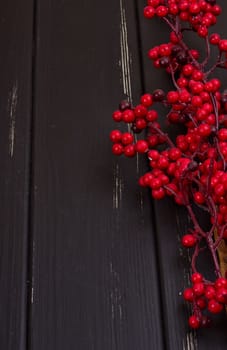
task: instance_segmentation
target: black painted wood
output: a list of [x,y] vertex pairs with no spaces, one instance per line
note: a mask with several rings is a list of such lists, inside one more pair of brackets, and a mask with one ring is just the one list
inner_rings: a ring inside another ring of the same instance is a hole
[[[11,1],[0,5],[0,43],[4,53],[0,58],[1,84],[0,175],[0,224],[2,229],[0,239],[0,343],[2,349],[60,350],[65,349],[93,350],[200,349],[225,349],[227,323],[225,314],[210,331],[189,332],[186,321],[190,311],[182,302],[181,291],[188,285],[189,273],[188,254],[181,249],[179,242],[188,225],[186,213],[168,200],[152,204],[148,192],[141,192],[136,183],[138,176],[146,170],[146,163],[140,160],[115,159],[111,154],[108,133],[114,126],[109,117],[123,95],[128,95],[136,104],[142,90],[149,90],[161,85],[166,88],[170,86],[164,74],[155,72],[145,55],[145,51],[155,44],[168,40],[166,27],[155,22],[145,22],[141,16],[143,3],[126,0],[107,4],[101,0],[93,6],[87,2],[81,3],[70,0],[52,1],[36,0],[35,29],[33,33],[33,1],[24,0],[19,3]],[[220,18],[218,31],[226,36],[225,15]],[[204,256],[200,262],[203,269],[211,273],[208,256]],[[32,183],[32,203],[29,199],[30,179]],[[221,0],[225,13],[227,5]],[[219,76],[226,81],[222,71]],[[31,140],[33,140],[33,150],[31,155]],[[30,160],[33,168],[30,175]],[[35,120],[31,121],[33,112]],[[32,64],[35,68],[32,75]]]
[[26,319],[27,271],[28,212],[30,133],[31,98],[32,41],[33,1],[25,0],[18,1],[8,0],[0,3],[0,45],[1,49],[0,62],[0,94],[1,98],[0,105],[0,114],[1,118],[0,129],[0,225],[1,229],[0,242],[0,348],[6,350],[26,350]]
[[[223,315],[210,330],[201,330],[195,333],[190,331],[187,326],[187,319],[190,313],[190,308],[183,304],[181,293],[190,283],[189,256],[186,250],[181,249],[180,238],[187,231],[189,224],[189,220],[186,213],[169,200],[165,200],[154,203],[156,216],[157,236],[159,251],[159,264],[162,278],[161,285],[163,308],[165,311],[165,330],[166,334],[167,348],[172,350],[179,349],[199,349],[199,350],[216,348],[221,350],[226,348],[227,337],[226,336],[227,322],[225,312]],[[158,88],[162,88],[168,90],[172,85],[165,72],[155,70],[147,57],[147,53],[150,48],[161,43],[169,41],[167,25],[157,20],[147,21],[142,17],[143,9],[143,5],[141,1],[137,1],[140,29],[140,39],[141,55],[143,64],[144,90],[149,91]],[[225,24],[227,8],[226,1],[219,1],[223,9],[223,14],[219,19],[216,29],[221,34],[226,37],[227,33]],[[205,254],[199,262],[202,269],[207,275],[212,274],[213,267],[210,266],[210,258]],[[198,42],[193,36],[188,38],[191,46],[196,45],[196,47],[204,49],[200,39]],[[226,74],[221,71],[217,75],[226,83]],[[159,113],[163,113],[161,109]]]
[[130,1],[112,1],[108,3],[102,0],[95,3],[69,0],[61,1],[39,0],[37,10],[37,38],[33,175],[33,259],[30,263],[33,267],[33,289],[30,344],[33,350],[72,350],[137,350],[164,349],[164,339],[159,290],[150,203],[139,190],[137,183],[143,164],[134,160],[116,159],[112,156],[108,135],[114,125],[111,121],[111,114],[124,94],[130,94],[132,84],[132,96],[139,96],[141,89],[136,20],[134,4]]

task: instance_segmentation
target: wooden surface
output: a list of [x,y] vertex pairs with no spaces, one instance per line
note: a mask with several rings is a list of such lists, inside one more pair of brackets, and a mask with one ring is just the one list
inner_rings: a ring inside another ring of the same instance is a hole
[[9,0],[0,4],[0,45],[1,49],[0,62],[0,121],[0,224],[1,230],[0,239],[0,343],[2,349],[16,349],[21,350],[26,348],[27,308],[27,261],[29,233],[28,227],[29,223],[29,184],[30,174],[29,170],[30,156],[31,99],[32,93],[31,89],[32,65],[32,42],[33,10],[32,1],[26,0],[17,1]]
[[[187,215],[168,200],[153,204],[148,193],[140,190],[137,183],[139,177],[146,169],[146,162],[112,157],[108,135],[114,125],[110,116],[120,100],[126,96],[137,103],[141,93],[160,86],[167,87],[169,83],[162,74],[154,71],[146,56],[146,50],[167,37],[166,27],[153,22],[145,22],[141,15],[144,4],[139,1],[122,0],[106,2],[99,0],[95,3],[70,0],[23,0],[18,3],[10,0],[0,5],[1,80],[0,85],[1,104],[0,151],[0,221],[1,225],[0,264],[1,279],[0,298],[0,343],[3,350],[181,350],[226,349],[227,338],[226,334],[227,322],[224,314],[212,329],[195,333],[188,330],[187,319],[190,311],[182,301],[181,292],[188,285],[189,267],[187,252],[181,250],[179,240],[188,223]],[[201,262],[202,269],[208,269],[208,257],[204,256]],[[227,34],[223,15],[218,29]],[[227,13],[227,6],[223,0],[219,2]]]

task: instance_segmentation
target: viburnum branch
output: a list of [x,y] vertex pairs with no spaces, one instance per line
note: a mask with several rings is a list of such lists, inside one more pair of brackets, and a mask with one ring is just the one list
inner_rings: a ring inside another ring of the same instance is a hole
[[206,55],[205,59],[202,63],[201,66],[202,68],[207,65],[208,62],[210,58],[211,53],[209,40],[208,35],[205,39],[206,45]]
[[157,127],[152,123],[147,125],[151,128],[150,129],[155,131],[156,133],[157,134],[162,137],[163,137],[164,140],[168,143],[171,148],[175,148],[175,145],[174,144],[169,137],[167,133],[165,133],[160,129]]
[[[169,41],[149,49],[148,56],[155,68],[165,70],[173,84],[173,88],[166,92],[159,88],[141,96],[139,104],[133,106],[131,101],[127,100],[121,102],[118,109],[113,113],[113,120],[117,123],[122,123],[129,127],[128,131],[122,131],[121,127],[111,131],[110,138],[113,144],[112,149],[113,154],[133,157],[139,154],[147,158],[149,165],[149,170],[138,179],[141,186],[149,188],[152,198],[158,200],[170,196],[177,205],[185,207],[188,213],[192,227],[183,233],[181,240],[183,247],[190,250],[192,255],[191,266],[192,272],[190,286],[184,290],[183,295],[184,300],[192,304],[192,315],[188,318],[189,326],[194,329],[209,326],[211,321],[209,315],[216,314],[222,311],[227,304],[227,275],[221,275],[217,253],[220,244],[227,241],[227,173],[226,169],[227,155],[227,90],[221,90],[221,81],[217,78],[209,78],[217,68],[227,68],[227,39],[223,38],[217,33],[208,34],[210,27],[216,23],[218,17],[221,12],[221,8],[215,0],[147,0],[147,5],[144,9],[144,18],[151,19],[156,17],[164,21],[170,30]],[[209,250],[214,273],[213,281],[208,281],[199,268],[197,258],[204,249]],[[199,62],[200,53],[186,42],[184,34],[187,29],[206,42],[203,63]],[[200,216],[197,212],[198,208],[204,210],[209,218],[209,229],[204,229],[200,223]],[[207,67],[211,57],[211,46],[217,47],[217,60],[211,68]],[[168,124],[179,126],[177,136],[169,136]],[[160,104],[168,109],[165,117],[157,112],[156,106]]]
[[213,73],[214,70],[221,64],[225,62],[226,61],[221,61],[222,53],[219,53],[219,54],[214,65],[205,73],[205,78],[207,79],[210,74]]
[[187,204],[186,207],[188,211],[190,218],[193,223],[195,231],[201,235],[199,236],[206,237],[206,233],[203,231],[198,222],[190,204]]
[[196,244],[192,257],[191,265],[192,269],[193,274],[194,273],[197,273],[198,272],[196,268],[196,260],[199,255],[199,253],[201,250],[199,247],[199,242],[200,244],[199,240]]

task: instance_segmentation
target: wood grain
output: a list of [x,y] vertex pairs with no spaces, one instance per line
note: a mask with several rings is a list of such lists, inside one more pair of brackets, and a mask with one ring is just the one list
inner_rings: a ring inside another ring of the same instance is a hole
[[1,49],[0,62],[0,94],[1,98],[0,105],[0,114],[1,118],[0,131],[0,223],[1,230],[0,241],[0,338],[1,349],[8,350],[26,350],[27,307],[27,262],[28,228],[29,176],[31,100],[32,52],[33,2],[27,0],[15,1],[9,0],[0,3],[0,45]]
[[138,188],[137,181],[144,165],[136,160],[114,159],[108,137],[109,132],[115,126],[111,121],[111,113],[125,94],[131,98],[140,94],[141,90],[139,58],[134,4],[130,1],[112,1],[108,3],[100,0],[93,6],[88,2],[39,0],[38,4],[37,23],[37,52],[35,110],[35,121],[33,219],[33,269],[34,273],[33,290],[31,346],[33,350],[75,350],[137,350],[164,349],[164,341],[158,284],[156,258],[150,205]]

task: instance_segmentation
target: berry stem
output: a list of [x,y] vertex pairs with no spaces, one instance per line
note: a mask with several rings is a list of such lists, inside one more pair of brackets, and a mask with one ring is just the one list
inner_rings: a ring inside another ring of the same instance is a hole
[[201,66],[202,68],[207,65],[208,62],[210,58],[211,51],[210,47],[209,38],[207,37],[205,38],[206,48],[206,57],[204,61],[202,62]]
[[218,259],[216,253],[216,251],[212,237],[209,234],[206,238],[207,244],[211,253],[215,268],[215,272],[217,276],[218,277],[220,278],[221,277],[221,273],[220,271]]
[[202,229],[199,224],[195,215],[192,209],[191,204],[187,204],[186,207],[187,209],[194,226],[195,231],[199,233],[202,237],[206,237],[206,234]]
[[169,137],[167,133],[165,133],[160,129],[156,127],[153,123],[150,123],[149,125],[151,128],[152,129],[156,131],[156,133],[163,137],[167,143],[168,143],[171,148],[175,148],[176,147]]
[[195,273],[197,272],[196,265],[196,260],[199,254],[200,250],[199,245],[199,240],[196,245],[193,253],[192,258],[191,264],[192,272]]

